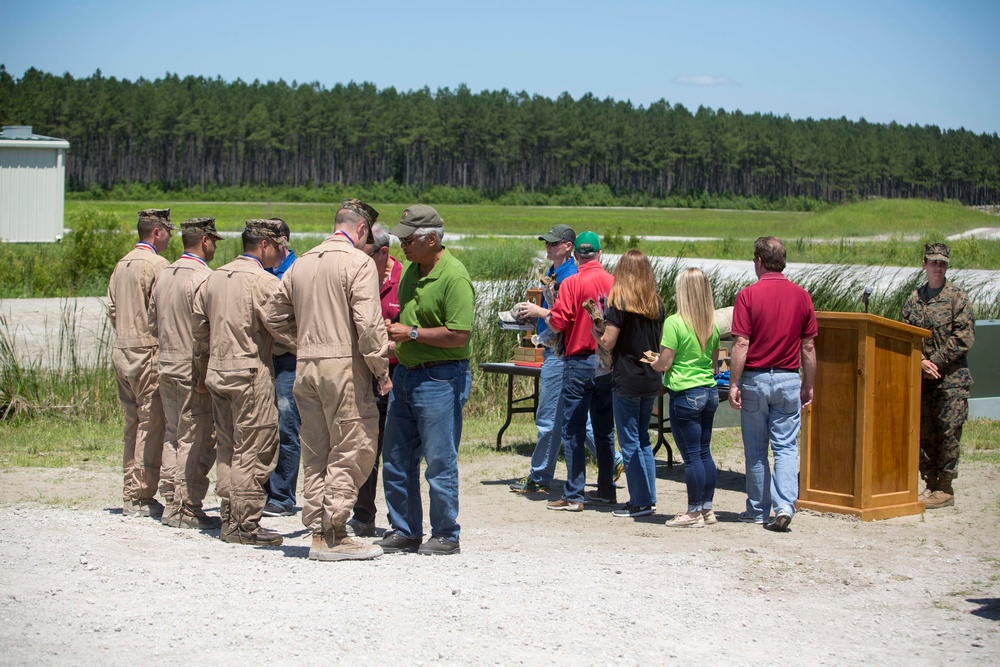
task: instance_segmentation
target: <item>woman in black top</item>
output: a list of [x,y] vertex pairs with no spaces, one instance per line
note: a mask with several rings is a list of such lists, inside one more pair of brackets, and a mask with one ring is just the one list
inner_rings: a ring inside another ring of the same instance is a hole
[[621,257],[614,271],[614,282],[608,299],[605,317],[607,324],[605,331],[598,339],[598,343],[613,355],[612,375],[613,407],[618,440],[624,460],[626,477],[630,498],[624,507],[613,512],[613,516],[638,517],[652,514],[656,503],[655,466],[648,429],[654,403],[662,387],[662,374],[652,369],[648,361],[643,361],[645,352],[658,350],[664,319],[664,307],[656,289],[656,282],[650,262],[641,251],[633,249]]

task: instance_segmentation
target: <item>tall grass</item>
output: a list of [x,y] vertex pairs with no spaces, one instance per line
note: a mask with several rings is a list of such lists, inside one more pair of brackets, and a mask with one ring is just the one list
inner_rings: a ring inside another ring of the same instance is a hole
[[95,345],[84,345],[84,337],[88,335],[78,331],[79,313],[75,300],[64,303],[57,330],[50,338],[51,343],[43,353],[33,357],[18,349],[15,342],[16,328],[0,314],[0,420],[20,421],[41,417],[52,417],[103,421],[119,415],[116,382],[110,359],[113,342],[113,331],[107,318],[100,322]]
[[[106,319],[100,327],[97,356],[87,357],[80,351],[75,304],[67,302],[57,331],[52,333],[56,341],[44,359],[31,359],[15,346],[11,324],[0,318],[0,419],[24,419],[52,415],[73,419],[87,418],[101,420],[119,417],[114,374],[110,364],[112,333]],[[519,333],[501,331],[497,325],[497,313],[524,299],[527,289],[532,286],[531,267],[532,252],[518,254],[508,244],[497,244],[491,249],[472,252],[457,250],[456,254],[473,268],[500,277],[487,281],[477,281],[476,308],[476,326],[472,334],[474,381],[468,409],[472,415],[496,415],[505,405],[506,377],[480,373],[478,363],[509,360],[519,340]],[[848,273],[833,267],[792,277],[812,294],[815,309],[824,311],[859,312],[864,309],[860,297],[868,279],[864,273]],[[899,319],[902,304],[919,282],[919,275],[908,282],[874,292],[869,305],[869,312],[891,319]],[[717,307],[732,305],[739,290],[749,283],[750,279],[735,279],[709,270]],[[656,267],[658,288],[668,313],[675,312],[674,283],[680,267],[680,260]],[[978,299],[978,291],[982,286],[967,286],[980,318],[1000,318],[1000,303]],[[238,239],[227,239],[220,246],[219,263],[238,253]],[[527,393],[532,380],[519,377],[516,390],[521,395]]]

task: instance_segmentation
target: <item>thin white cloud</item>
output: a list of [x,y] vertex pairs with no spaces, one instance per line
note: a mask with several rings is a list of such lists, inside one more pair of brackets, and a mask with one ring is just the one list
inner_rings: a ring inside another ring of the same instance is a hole
[[675,78],[674,82],[681,85],[710,87],[715,86],[740,86],[739,82],[727,76],[693,75],[691,76],[680,76]]

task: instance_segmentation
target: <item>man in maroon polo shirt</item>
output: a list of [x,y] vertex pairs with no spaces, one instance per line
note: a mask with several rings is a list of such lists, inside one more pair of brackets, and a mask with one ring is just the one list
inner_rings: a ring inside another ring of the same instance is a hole
[[[733,345],[729,400],[733,408],[741,411],[741,427],[745,453],[747,501],[740,520],[762,524],[775,531],[786,531],[795,512],[798,491],[800,410],[812,401],[816,364],[814,340],[819,331],[809,292],[785,278],[786,252],[780,238],[762,237],[755,241],[753,262],[758,281],[740,291],[735,302],[732,327]],[[774,454],[773,474],[768,464],[768,443]],[[770,520],[772,508],[776,516]]]

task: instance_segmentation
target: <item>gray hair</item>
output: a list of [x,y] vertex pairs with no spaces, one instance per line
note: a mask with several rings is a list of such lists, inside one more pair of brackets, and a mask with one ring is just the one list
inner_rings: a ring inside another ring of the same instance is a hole
[[372,235],[374,240],[373,244],[374,251],[390,245],[392,237],[386,228],[381,223],[377,223],[372,226]]
[[437,244],[439,247],[443,245],[443,241],[444,231],[443,227],[433,227],[429,228],[417,229],[410,235],[413,237],[420,238],[429,237],[433,235],[436,236]]

